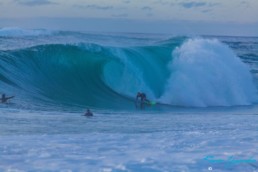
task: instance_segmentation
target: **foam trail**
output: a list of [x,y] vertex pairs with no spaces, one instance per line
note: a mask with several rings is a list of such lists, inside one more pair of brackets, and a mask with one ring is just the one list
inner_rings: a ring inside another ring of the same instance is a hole
[[222,106],[245,105],[249,105],[256,101],[256,91],[251,74],[248,67],[240,60],[228,46],[214,39],[190,39],[183,44],[182,46],[175,49],[172,54],[173,59],[169,65],[171,72],[171,74],[168,80],[164,94],[160,99],[161,102],[175,105],[204,107],[209,106]]

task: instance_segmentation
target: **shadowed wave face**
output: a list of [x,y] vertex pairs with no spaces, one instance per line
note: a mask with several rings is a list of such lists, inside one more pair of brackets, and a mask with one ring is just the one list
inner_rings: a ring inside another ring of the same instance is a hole
[[[256,87],[254,83],[254,75],[250,72],[249,65],[245,64],[236,54],[237,50],[241,50],[240,47],[233,47],[234,42],[231,42],[234,51],[227,45],[215,39],[208,39],[200,38],[192,39],[181,37],[177,37],[165,40],[161,40],[150,41],[147,36],[135,39],[128,36],[124,37],[118,36],[98,36],[97,40],[112,40],[112,45],[107,45],[92,41],[87,42],[80,40],[74,43],[68,42],[64,42],[64,40],[72,37],[77,39],[79,33],[59,33],[59,35],[52,35],[60,38],[59,42],[55,42],[51,41],[43,44],[42,39],[39,35],[30,37],[30,41],[33,40],[27,47],[19,46],[19,48],[0,49],[0,86],[1,92],[5,92],[14,93],[22,99],[32,104],[35,103],[45,102],[55,104],[81,105],[90,107],[108,109],[129,109],[134,108],[134,99],[137,92],[141,91],[146,93],[149,99],[157,101],[164,104],[189,107],[225,106],[248,105],[255,103],[257,99],[256,94]],[[28,41],[28,35],[25,37],[0,37],[1,40],[9,41],[20,40]],[[257,59],[257,54],[252,54],[252,63],[256,63]],[[113,44],[117,41],[124,45],[122,46]],[[83,34],[84,39],[89,38],[89,35]],[[92,40],[95,35],[91,35]],[[251,53],[246,50],[246,54]],[[245,53],[240,55],[244,57]],[[131,42],[126,44],[123,42]]]

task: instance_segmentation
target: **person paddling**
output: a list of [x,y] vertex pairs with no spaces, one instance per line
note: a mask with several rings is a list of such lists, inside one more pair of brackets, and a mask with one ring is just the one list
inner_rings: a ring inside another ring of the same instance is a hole
[[84,115],[84,116],[89,117],[93,116],[93,114],[88,108],[86,112]]
[[6,95],[4,94],[2,94],[1,101],[1,103],[7,103],[8,100],[14,98],[14,96],[6,97]]

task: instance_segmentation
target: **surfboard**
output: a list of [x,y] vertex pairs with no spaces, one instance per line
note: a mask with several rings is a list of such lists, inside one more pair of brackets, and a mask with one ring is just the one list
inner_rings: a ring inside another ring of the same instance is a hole
[[[153,106],[157,105],[157,102],[153,101],[144,101],[143,104],[145,106]],[[141,107],[142,105],[142,104],[141,100],[139,100],[135,102],[135,104],[137,107]]]
[[157,103],[154,101],[149,101],[148,104],[152,106],[156,105]]

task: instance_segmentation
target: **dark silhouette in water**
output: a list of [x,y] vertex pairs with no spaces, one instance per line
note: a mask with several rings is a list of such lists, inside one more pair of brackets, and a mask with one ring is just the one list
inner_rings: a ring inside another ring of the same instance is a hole
[[93,116],[93,114],[88,108],[86,112],[84,115],[84,116],[89,117]]
[[1,101],[1,103],[7,103],[8,100],[12,98],[14,98],[14,96],[6,97],[6,95],[4,94],[2,94]]

